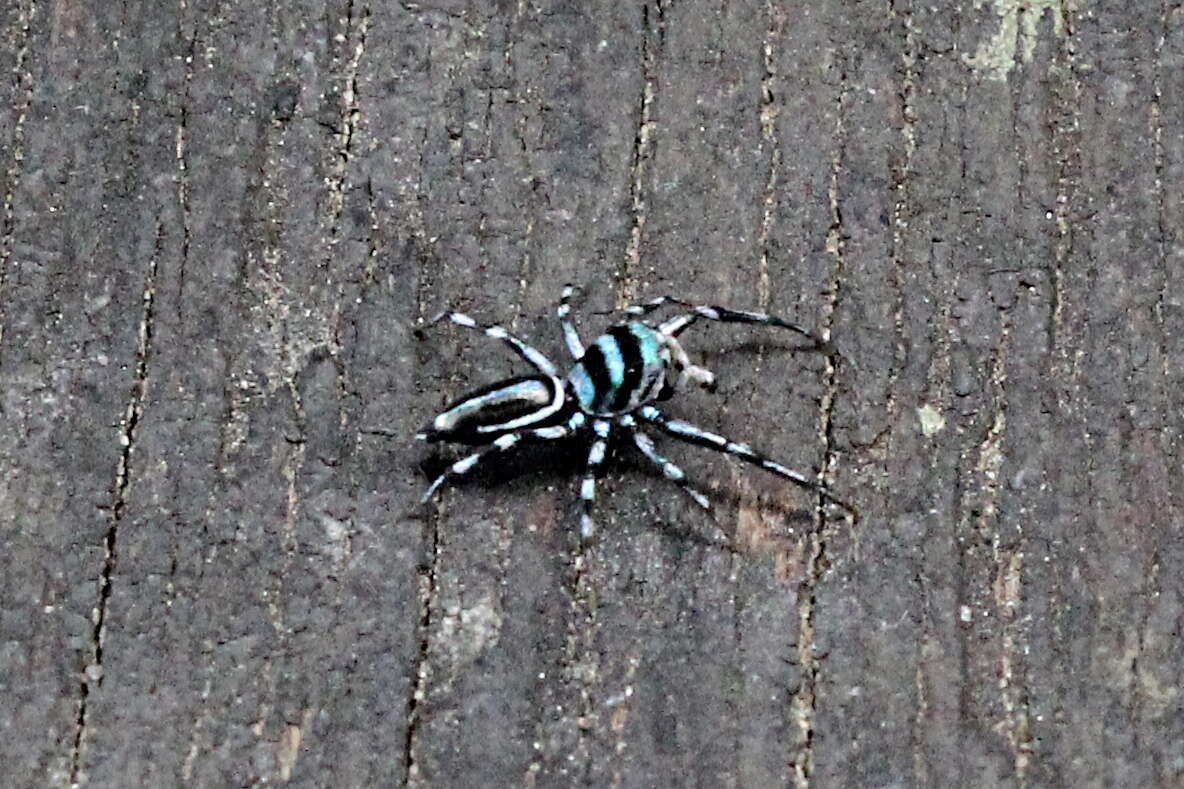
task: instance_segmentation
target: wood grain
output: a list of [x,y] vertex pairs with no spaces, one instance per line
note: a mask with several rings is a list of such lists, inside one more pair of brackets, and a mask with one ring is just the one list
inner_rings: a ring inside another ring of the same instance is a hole
[[[0,574],[0,782],[8,786],[694,786],[1171,787],[1183,781],[1184,504],[1180,492],[1184,327],[1184,10],[1178,2],[696,2],[142,2],[86,6],[10,0],[0,14]],[[816,472],[863,511],[855,526],[810,495],[722,456],[660,440],[714,500],[712,518],[622,447],[599,486],[600,541],[582,546],[576,536],[577,486],[585,444],[524,449],[418,508],[417,496],[446,459],[411,437],[452,396],[517,369],[503,348],[450,326],[417,339],[416,322],[448,306],[512,328],[567,364],[554,310],[564,281],[579,286],[573,308],[586,339],[612,323],[607,311],[662,294],[776,313],[828,334],[843,356],[835,363],[774,330],[696,325],[686,344],[722,385],[672,401],[666,411]]]

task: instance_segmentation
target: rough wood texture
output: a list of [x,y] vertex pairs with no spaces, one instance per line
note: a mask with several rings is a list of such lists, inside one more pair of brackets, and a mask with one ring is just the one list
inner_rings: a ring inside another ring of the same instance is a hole
[[[0,783],[6,786],[238,786],[266,782],[309,786],[1170,787],[1184,783],[1184,501],[1180,492],[1184,325],[1184,12],[1178,0],[1036,0],[733,2],[145,2],[73,4],[8,0],[0,17],[0,573]],[[835,366],[772,331],[697,327],[689,345],[721,377],[721,392],[674,400],[670,412],[760,446],[798,469],[818,469],[864,512],[854,530],[810,496],[709,452],[661,444],[713,493],[714,522],[642,465],[621,457],[601,484],[601,541],[582,548],[573,529],[580,448],[533,450],[449,490],[427,511],[414,504],[437,460],[410,435],[446,399],[515,367],[503,350],[453,328],[416,340],[414,322],[449,304],[509,324],[561,359],[553,305],[565,280],[582,286],[576,307],[587,335],[610,320],[596,313],[660,292],[783,313],[830,334],[847,359]]]

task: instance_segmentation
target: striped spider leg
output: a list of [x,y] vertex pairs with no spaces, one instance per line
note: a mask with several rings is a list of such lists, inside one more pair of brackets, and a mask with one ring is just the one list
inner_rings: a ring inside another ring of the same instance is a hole
[[488,337],[502,341],[518,355],[546,376],[557,377],[557,371],[553,363],[544,354],[499,325],[481,325],[465,313],[450,311],[443,311],[430,320],[426,326],[432,327],[442,321],[447,320],[459,326],[484,333]]
[[674,296],[661,296],[647,302],[626,308],[625,312],[631,315],[644,316],[667,304],[678,306],[692,311],[664,321],[659,327],[661,333],[676,337],[700,318],[725,323],[741,323],[767,325],[791,330],[811,341],[815,349],[830,355],[834,354],[835,350],[829,341],[798,325],[773,315],[762,313],[734,310],[716,305],[697,305]]
[[590,540],[595,535],[595,526],[592,513],[595,502],[595,492],[596,478],[605,459],[611,430],[611,423],[602,419],[593,419],[592,428],[596,437],[591,445],[580,490],[582,505],[580,528],[580,535],[583,540]]
[[454,462],[434,480],[421,497],[421,503],[427,503],[442,484],[453,478],[465,475],[474,469],[483,458],[495,452],[506,451],[519,444],[524,437],[545,440],[552,440],[562,438],[571,434],[572,428],[566,424],[550,427],[507,433],[500,436],[491,443],[483,446],[470,454]]
[[665,434],[683,441],[732,455],[814,492],[849,512],[855,522],[859,520],[858,510],[848,502],[832,493],[827,487],[813,479],[766,457],[747,444],[733,441],[721,435],[705,430],[685,421],[667,417],[653,405],[645,405],[636,412],[639,418],[654,425]]
[[557,316],[560,322],[567,347],[573,359],[578,360],[582,358],[585,352],[583,344],[570,318],[570,300],[575,288],[570,284],[565,284],[557,310]]
[[[625,312],[632,315],[645,316],[665,305],[675,305],[691,311],[663,321],[656,329],[667,339],[673,355],[673,365],[680,372],[679,385],[689,379],[714,392],[714,377],[709,371],[691,364],[676,337],[700,318],[719,322],[767,325],[791,330],[811,341],[814,349],[829,355],[838,355],[829,341],[798,325],[771,314],[735,310],[715,305],[696,305],[683,299],[666,295],[626,308]],[[816,493],[846,510],[858,522],[859,512],[847,502],[831,493],[826,486],[763,455],[746,444],[733,441],[684,421],[668,418],[651,404],[645,404],[636,413],[639,418],[654,425],[663,432],[677,439],[733,455]],[[662,466],[667,476],[686,488],[685,478],[679,478],[682,469],[666,467],[661,459],[654,461]]]
[[680,467],[657,452],[654,444],[651,438],[640,430],[635,419],[632,415],[624,415],[618,419],[618,424],[630,431],[635,445],[640,450],[644,456],[661,469],[665,477],[679,485],[682,490],[694,500],[696,504],[705,510],[710,511],[711,507],[706,495],[693,486],[687,478],[685,473]]
[[[591,447],[581,488],[582,511],[580,533],[582,539],[587,540],[594,536],[595,528],[592,512],[595,501],[595,481],[599,470],[604,461],[613,424],[603,419],[594,419],[592,424],[596,437]],[[710,504],[706,496],[689,482],[681,468],[658,453],[651,439],[639,430],[635,419],[629,413],[616,418],[615,423],[630,434],[635,445],[645,457],[661,469],[665,476],[676,483],[703,509],[710,511]]]

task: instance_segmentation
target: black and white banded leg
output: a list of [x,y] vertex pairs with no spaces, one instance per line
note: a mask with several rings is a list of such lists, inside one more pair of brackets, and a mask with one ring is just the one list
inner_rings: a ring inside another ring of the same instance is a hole
[[667,303],[690,309],[690,313],[678,316],[663,322],[658,329],[663,333],[675,337],[700,318],[719,322],[767,325],[791,330],[813,342],[818,349],[829,350],[829,343],[817,335],[801,326],[769,314],[734,310],[716,305],[696,305],[676,297],[662,296],[647,302],[627,308],[626,312],[633,315],[646,315]]
[[591,423],[595,437],[590,448],[580,492],[582,504],[580,531],[581,539],[588,540],[594,536],[595,528],[592,513],[595,497],[596,478],[606,456],[611,428],[611,422],[597,418]]
[[577,360],[583,357],[585,350],[582,342],[570,318],[570,300],[575,288],[570,284],[565,284],[557,310],[557,314],[564,336],[565,342],[572,357]]
[[654,444],[650,437],[637,429],[636,421],[630,416],[624,416],[618,419],[618,423],[630,431],[636,446],[647,458],[661,469],[665,477],[679,485],[701,508],[710,511],[711,507],[707,497],[689,482],[684,471],[678,466],[657,452]]
[[464,313],[445,311],[434,317],[427,325],[432,326],[446,319],[459,326],[484,333],[488,337],[502,341],[518,355],[545,375],[556,377],[557,373],[555,366],[545,355],[501,326],[480,324]]
[[489,444],[454,462],[433,481],[421,497],[421,503],[427,503],[437,490],[448,480],[469,473],[484,458],[494,452],[504,452],[514,447],[525,437],[543,440],[549,440],[563,438],[571,432],[568,426],[556,426],[529,430],[502,435]]
[[721,435],[707,431],[685,421],[668,418],[653,406],[643,406],[637,413],[640,418],[653,424],[668,435],[688,442],[734,455],[748,462],[816,493],[846,510],[858,522],[859,514],[855,507],[832,493],[824,486],[810,478],[762,455],[748,445],[732,441]]

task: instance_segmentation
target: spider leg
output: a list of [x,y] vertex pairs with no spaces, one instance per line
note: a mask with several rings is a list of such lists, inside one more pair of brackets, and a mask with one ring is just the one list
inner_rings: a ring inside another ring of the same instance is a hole
[[557,377],[557,372],[553,363],[542,353],[500,326],[496,325],[482,325],[467,315],[459,312],[445,311],[434,317],[427,325],[431,326],[443,320],[447,320],[459,326],[481,332],[491,338],[500,340],[508,346],[518,355],[538,370],[548,376]]
[[676,297],[668,296],[661,296],[649,301],[627,307],[624,312],[631,315],[640,316],[644,316],[649,314],[666,304],[673,304],[678,306],[689,307],[693,306],[692,304]]
[[695,444],[736,456],[750,463],[803,487],[814,491],[824,498],[837,504],[850,513],[857,522],[860,514],[855,507],[831,492],[825,486],[806,476],[764,456],[746,444],[734,442],[721,435],[707,431],[685,421],[668,418],[653,406],[643,406],[637,413],[642,419],[652,423],[668,435]]
[[546,428],[541,428],[502,435],[489,444],[454,462],[433,481],[421,497],[421,503],[427,503],[437,490],[448,480],[468,473],[485,457],[494,452],[503,452],[511,449],[525,437],[547,440],[562,438],[572,431],[568,426],[560,425]]
[[575,288],[570,284],[565,284],[557,311],[557,315],[561,325],[565,341],[570,353],[574,359],[578,360],[583,357],[585,350],[577,331],[570,319],[570,299]]
[[595,525],[591,515],[595,499],[595,487],[597,474],[605,459],[611,428],[611,423],[597,418],[592,424],[593,430],[596,436],[590,448],[584,477],[581,486],[582,509],[580,531],[581,539],[588,540],[595,534]]
[[662,296],[647,302],[627,308],[626,313],[643,316],[668,303],[690,309],[691,312],[664,321],[659,328],[662,333],[672,336],[677,336],[699,318],[728,323],[743,323],[768,325],[791,330],[810,340],[820,350],[830,353],[834,352],[827,341],[810,331],[798,325],[769,314],[734,310],[716,305],[696,305],[673,296]]
[[657,452],[652,440],[649,436],[639,431],[635,420],[630,415],[619,418],[618,423],[630,431],[635,445],[647,458],[661,469],[666,478],[675,482],[703,509],[710,511],[711,507],[707,497],[687,480],[685,472],[678,466]]

